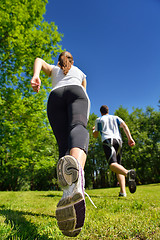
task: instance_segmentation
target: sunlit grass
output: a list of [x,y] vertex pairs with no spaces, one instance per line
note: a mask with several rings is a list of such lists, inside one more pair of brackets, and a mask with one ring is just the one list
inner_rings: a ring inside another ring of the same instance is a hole
[[[94,190],[88,190],[87,192],[91,197],[97,207],[96,210],[86,197],[86,218],[84,226],[81,232],[76,239],[86,239],[90,240],[99,239],[139,239],[144,240],[153,239],[157,240],[160,239],[160,184],[151,184],[153,185],[138,186],[136,194],[130,194],[127,188],[127,198],[117,198],[119,190],[118,188],[113,188]],[[54,191],[40,192],[37,191],[33,192],[0,192],[0,240],[8,239],[9,240],[48,240],[53,239],[57,240],[70,239],[64,236],[63,236],[57,225],[55,214],[56,206],[62,195],[62,192]]]

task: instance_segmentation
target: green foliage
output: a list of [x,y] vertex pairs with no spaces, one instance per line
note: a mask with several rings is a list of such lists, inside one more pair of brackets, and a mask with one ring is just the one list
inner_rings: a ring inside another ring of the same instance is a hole
[[[131,239],[160,239],[159,223],[160,225],[159,214],[160,184],[151,184],[153,185],[138,186],[136,194],[130,194],[127,188],[127,198],[119,198],[118,193],[119,189],[115,188],[92,190],[88,190],[87,192],[91,197],[98,208],[93,207],[88,198],[86,198],[86,216],[84,225],[81,232],[75,239],[84,240],[114,239],[118,240]],[[55,214],[56,206],[62,196],[62,191],[48,191],[46,192],[40,191],[26,192],[0,192],[0,235],[2,240],[12,239],[25,240],[23,239],[32,240],[62,240],[73,239],[64,236],[59,229],[56,221]]]
[[[61,51],[61,47],[57,44],[61,39],[62,35],[58,33],[57,28],[54,23],[48,23],[43,20],[43,15],[45,12],[45,6],[48,0],[43,0],[39,1],[37,0],[33,1],[14,0],[16,1],[6,0],[1,0],[0,17],[0,51],[1,73],[3,76],[1,83],[6,84],[6,80],[8,85],[20,85],[19,79],[17,77],[23,77],[22,86],[27,85],[28,81],[27,76],[30,80],[30,77],[32,72],[34,59],[39,56],[51,62],[56,54]],[[48,82],[46,80],[45,84]]]
[[53,59],[58,53],[62,51],[61,46],[57,44],[61,41],[62,34],[58,33],[57,26],[53,23],[48,23],[43,20],[43,16],[47,0],[25,0],[17,0],[13,1],[9,0],[2,0],[0,5],[0,62],[1,66],[0,73],[0,117],[0,139],[1,143],[0,150],[0,190],[17,190],[21,189],[25,190],[38,188],[39,189],[50,189],[53,185],[52,180],[55,176],[55,167],[57,160],[57,147],[56,142],[49,125],[46,112],[46,100],[51,84],[49,79],[45,76],[41,75],[42,85],[41,90],[39,94],[34,94],[30,85],[30,80],[33,74],[33,64],[36,57],[41,57],[50,63],[54,63]]

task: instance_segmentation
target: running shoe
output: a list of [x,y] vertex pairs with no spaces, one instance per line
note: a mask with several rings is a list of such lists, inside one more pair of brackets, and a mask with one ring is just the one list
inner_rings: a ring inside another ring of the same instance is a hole
[[123,193],[119,192],[119,197],[126,197],[127,196],[126,193]]
[[136,190],[136,181],[135,183],[136,174],[135,170],[129,170],[127,174],[128,180],[129,189],[131,193],[134,193]]
[[65,236],[73,237],[77,236],[80,232],[84,224],[85,216],[85,209],[84,184],[84,172],[82,168],[78,162],[75,158],[69,155],[66,155],[59,160],[57,167],[57,175],[59,183],[61,186],[63,191],[63,195],[61,199],[57,205],[56,213],[56,217],[58,224],[59,228]]

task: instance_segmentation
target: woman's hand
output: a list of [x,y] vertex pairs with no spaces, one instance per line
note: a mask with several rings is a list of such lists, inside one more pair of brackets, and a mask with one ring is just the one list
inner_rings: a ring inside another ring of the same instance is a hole
[[33,78],[31,80],[31,85],[33,89],[33,91],[38,93],[40,89],[41,83],[41,81],[39,77],[37,76],[33,76]]

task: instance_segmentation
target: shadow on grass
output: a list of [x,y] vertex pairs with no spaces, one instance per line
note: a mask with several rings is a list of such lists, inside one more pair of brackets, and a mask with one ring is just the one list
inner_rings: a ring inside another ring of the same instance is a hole
[[56,194],[58,195],[51,194],[47,194],[49,195],[40,195],[43,197],[52,197],[50,198],[58,197],[56,198],[62,197],[62,194]]
[[[0,208],[0,215],[1,215],[7,218],[6,219],[5,222],[11,224],[11,226],[16,233],[15,236],[20,238],[21,239],[34,240],[32,239],[44,240],[48,240],[51,238],[48,238],[47,234],[39,235],[37,228],[31,221],[27,221],[25,217],[25,215],[40,216],[44,217],[48,217],[55,218],[55,216],[51,215],[40,214],[29,212],[20,211],[16,210],[7,209],[6,210],[5,205],[1,205]],[[10,239],[11,235],[7,238]]]
[[123,199],[127,200],[127,198],[125,197],[120,197],[116,195],[110,196],[104,195],[106,196],[98,195],[88,195],[92,198],[105,199],[109,198],[110,199]]

